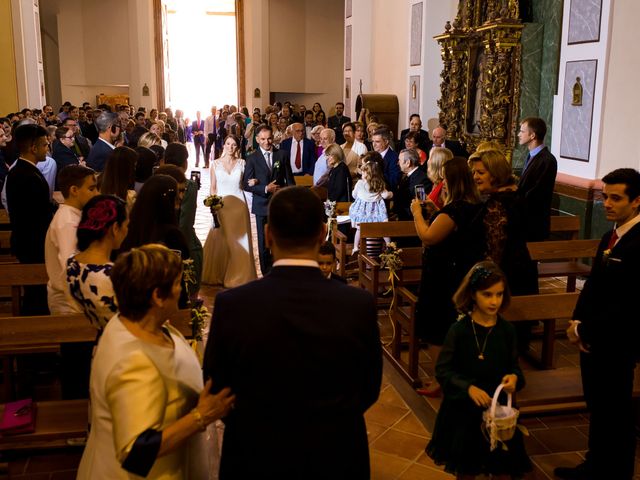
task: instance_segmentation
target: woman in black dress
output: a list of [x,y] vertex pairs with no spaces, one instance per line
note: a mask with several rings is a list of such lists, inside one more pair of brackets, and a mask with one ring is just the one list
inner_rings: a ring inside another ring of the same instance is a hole
[[[485,198],[483,220],[486,249],[483,256],[496,262],[505,273],[510,291],[514,295],[529,295],[538,294],[538,273],[536,263],[531,260],[526,243],[526,221],[523,200],[517,193],[517,185],[510,165],[504,155],[490,145],[488,150],[483,149],[482,143],[468,161],[474,180],[479,192]],[[518,349],[520,353],[527,353],[532,324],[519,322],[516,326],[519,344]]]
[[351,194],[353,187],[350,172],[345,162],[345,156],[341,147],[336,144],[332,144],[327,147],[325,153],[329,169],[327,173],[328,174],[327,183],[328,200],[339,202],[347,202],[351,201]]
[[524,387],[524,377],[518,364],[516,346],[516,334],[513,326],[498,315],[508,306],[510,297],[504,274],[494,262],[485,261],[477,264],[468,272],[454,297],[455,306],[464,316],[450,328],[436,366],[436,374],[444,393],[444,398],[438,413],[432,438],[426,448],[427,454],[439,465],[444,465],[447,472],[456,475],[458,479],[472,479],[481,474],[492,475],[494,479],[518,478],[531,469],[531,463],[526,453],[521,432],[516,428],[513,438],[491,450],[490,433],[483,430],[483,411],[489,407],[496,388],[502,383],[504,392],[511,393]]
[[[421,203],[417,200],[412,201],[411,208],[418,235],[424,247],[422,274],[416,312],[417,335],[429,344],[430,354],[435,361],[448,330],[458,316],[451,298],[466,273],[477,261],[481,260],[484,248],[482,231],[479,225],[481,218],[481,203],[467,164],[467,160],[461,157],[455,157],[444,164],[443,169],[447,192],[445,206],[439,211],[431,201],[427,200],[427,208],[437,210],[428,220],[424,216]],[[419,392],[428,396],[440,396],[439,386],[434,382],[431,388]]]

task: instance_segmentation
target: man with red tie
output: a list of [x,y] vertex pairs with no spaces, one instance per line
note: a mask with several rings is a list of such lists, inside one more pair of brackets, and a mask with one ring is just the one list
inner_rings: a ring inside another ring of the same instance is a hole
[[291,168],[293,175],[298,176],[308,174],[313,175],[314,168],[316,160],[315,145],[313,141],[306,138],[304,125],[300,123],[295,123],[291,125],[293,136],[283,141],[280,146],[280,150],[289,153]]
[[584,462],[573,468],[559,467],[553,472],[557,477],[570,480],[601,479],[631,480],[634,474],[635,456],[635,443],[633,391],[635,365],[640,357],[640,325],[638,321],[637,276],[640,271],[640,172],[631,168],[620,168],[604,176],[602,192],[606,219],[615,223],[614,228],[605,234],[600,243],[590,275],[583,288],[567,332],[569,340],[580,347],[580,362],[584,394],[590,416],[588,451]]

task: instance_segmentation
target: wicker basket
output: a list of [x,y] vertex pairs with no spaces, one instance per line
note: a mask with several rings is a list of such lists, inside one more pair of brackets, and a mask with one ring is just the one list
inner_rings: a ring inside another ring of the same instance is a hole
[[504,384],[500,384],[495,391],[490,408],[483,412],[483,427],[487,432],[491,446],[491,451],[496,449],[499,441],[504,446],[504,442],[513,438],[517,427],[517,420],[519,415],[519,411],[512,407],[512,396],[509,392],[506,406],[498,404],[498,399]]

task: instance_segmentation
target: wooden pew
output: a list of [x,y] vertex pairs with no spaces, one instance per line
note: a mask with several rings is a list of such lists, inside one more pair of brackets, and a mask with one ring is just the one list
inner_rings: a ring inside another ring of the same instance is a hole
[[597,239],[590,240],[570,240],[535,242],[526,243],[532,260],[538,261],[538,277],[567,277],[567,292],[574,292],[576,287],[576,279],[578,275],[583,276],[589,276],[592,267],[580,260],[585,258],[594,259],[600,241]]
[[570,240],[577,240],[579,237],[581,226],[581,220],[579,216],[561,215],[552,215],[550,218],[550,235],[552,238],[559,237],[565,237]]
[[311,175],[303,175],[299,176],[294,176],[294,180],[297,186],[313,187],[313,176]]
[[[394,322],[395,336],[391,345],[383,348],[383,352],[389,361],[410,384],[414,388],[420,387],[422,383],[419,377],[419,341],[416,334],[416,327],[415,323],[416,315],[417,296],[405,287],[399,287],[396,291],[396,300],[392,312],[392,321]],[[408,362],[402,358],[403,343],[403,335],[405,336],[408,347]]]
[[[4,354],[21,354],[30,348],[78,342],[94,342],[98,332],[82,314],[28,317],[0,317],[0,351]],[[34,433],[11,436],[0,436],[0,450],[32,449],[65,446],[68,438],[85,437],[88,421],[88,400],[37,401],[36,429]],[[181,310],[169,321],[186,337],[191,337],[190,310]],[[5,406],[0,405],[0,417]]]
[[12,315],[16,316],[20,315],[20,302],[23,286],[46,285],[48,280],[45,264],[25,264],[14,263],[10,264],[0,264],[0,289],[7,288],[11,288]]
[[8,213],[4,208],[0,208],[0,226],[3,226],[11,224],[8,216]]
[[579,294],[575,292],[564,293],[538,295],[512,296],[510,305],[503,314],[504,319],[512,322],[525,321],[538,321],[544,323],[541,357],[538,361],[544,369],[553,368],[555,333],[556,319],[571,319]]
[[[334,223],[332,225],[332,242],[336,249],[336,257],[338,261],[338,269],[337,273],[344,278],[346,278],[346,267],[348,244],[347,236],[345,235],[337,229],[338,224]],[[335,212],[337,216],[349,215],[349,208],[352,202],[336,202]]]
[[[378,304],[382,305],[390,303],[390,298],[380,298],[380,287],[387,287],[391,284],[388,279],[388,271],[382,269],[378,258],[367,254],[367,239],[376,239],[386,237],[398,238],[407,237],[417,237],[414,221],[398,221],[392,222],[360,223],[360,242],[358,259],[359,273],[359,286],[371,292],[376,299]],[[422,260],[422,247],[409,247],[402,249],[401,257],[403,261],[403,268],[398,272],[399,284],[404,285],[418,284],[421,276]]]

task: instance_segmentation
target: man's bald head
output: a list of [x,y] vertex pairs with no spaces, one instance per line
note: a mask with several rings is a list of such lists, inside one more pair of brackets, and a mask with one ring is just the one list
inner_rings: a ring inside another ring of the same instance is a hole
[[335,141],[335,132],[333,129],[325,128],[320,133],[320,142],[322,147],[325,148],[329,145],[334,143]]
[[444,143],[446,139],[446,131],[444,128],[440,127],[436,127],[432,132],[432,139],[434,146],[439,147],[444,147]]
[[293,136],[294,139],[299,142],[303,140],[305,132],[304,124],[300,123],[296,122],[296,123],[291,124],[290,128],[291,128]]

